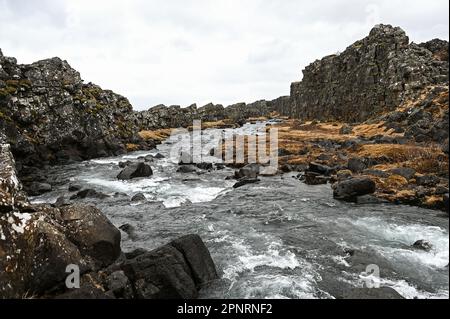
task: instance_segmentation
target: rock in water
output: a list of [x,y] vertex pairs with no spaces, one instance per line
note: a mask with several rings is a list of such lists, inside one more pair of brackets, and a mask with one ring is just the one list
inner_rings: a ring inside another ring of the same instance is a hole
[[423,240],[418,240],[411,246],[414,248],[420,250],[427,251],[427,252],[431,250],[433,246],[432,245],[432,244],[427,241]]
[[342,181],[334,185],[334,190],[333,194],[334,198],[341,200],[348,201],[355,201],[358,196],[366,195],[374,193],[376,190],[376,183],[369,178],[353,178],[351,179]]
[[154,174],[150,166],[144,163],[140,162],[141,163],[133,163],[124,168],[118,175],[117,178],[120,180],[128,180],[141,177],[148,177]]
[[256,178],[243,178],[233,185],[233,188],[238,188],[248,184],[251,184],[259,182],[260,180]]
[[131,199],[132,202],[145,201],[146,199],[145,195],[142,193],[137,193],[139,194],[135,194]]
[[137,298],[156,299],[189,299],[197,297],[199,287],[217,278],[217,272],[215,266],[207,249],[198,235],[189,235],[178,239],[168,244],[150,252],[141,253],[133,259],[126,261],[122,266],[125,274],[134,284],[136,288]]
[[260,166],[261,165],[252,163],[247,165],[235,172],[235,178],[239,179],[244,177],[247,178],[254,179],[259,175],[260,171]]

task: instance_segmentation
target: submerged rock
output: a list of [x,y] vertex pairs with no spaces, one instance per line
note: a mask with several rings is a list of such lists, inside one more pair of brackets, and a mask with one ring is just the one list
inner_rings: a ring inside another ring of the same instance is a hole
[[146,199],[145,195],[142,193],[137,193],[139,194],[135,194],[131,199],[132,202],[145,201]]
[[85,189],[78,192],[74,195],[69,198],[72,200],[79,199],[92,198],[103,199],[108,197],[108,195],[104,194],[93,189]]
[[247,165],[235,172],[235,177],[236,179],[247,178],[254,179],[259,175],[260,171],[260,166],[261,165],[257,164],[252,163],[254,164],[249,164]]
[[432,244],[427,241],[423,240],[418,240],[411,246],[414,248],[419,250],[428,251],[426,252],[430,251],[433,247]]

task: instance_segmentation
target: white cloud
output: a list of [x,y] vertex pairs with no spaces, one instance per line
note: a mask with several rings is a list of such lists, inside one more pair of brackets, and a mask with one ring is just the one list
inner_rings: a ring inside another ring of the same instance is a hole
[[262,98],[269,99],[288,94],[290,82],[301,79],[301,69],[319,57],[342,50],[355,41],[367,35],[373,25],[380,22],[401,26],[416,43],[437,37],[448,39],[448,0],[423,1],[419,0],[408,1],[394,0],[362,1],[358,0],[318,0],[314,1],[274,0],[189,0],[154,0],[150,1],[86,0],[73,1],[49,0],[0,0],[0,45],[4,54],[17,57],[20,63],[29,63],[43,58],[58,56],[66,60],[81,73],[85,81],[91,81],[128,97],[136,109],[143,109],[161,103],[187,105],[195,102],[201,105],[212,102],[226,105],[242,101],[251,102]]

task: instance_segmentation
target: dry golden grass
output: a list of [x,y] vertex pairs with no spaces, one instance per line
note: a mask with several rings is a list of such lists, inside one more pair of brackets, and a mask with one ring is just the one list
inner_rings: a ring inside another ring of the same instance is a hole
[[131,152],[139,150],[140,147],[138,146],[140,145],[129,143],[127,145],[126,143],[126,148],[128,152]]
[[162,141],[167,138],[171,135],[172,129],[157,129],[159,130],[143,131],[142,131],[138,133],[141,138],[145,140],[149,140]]

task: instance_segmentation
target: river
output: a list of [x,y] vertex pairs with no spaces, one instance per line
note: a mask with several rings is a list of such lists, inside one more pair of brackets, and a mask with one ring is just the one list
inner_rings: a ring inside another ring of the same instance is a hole
[[[117,227],[127,223],[134,228],[134,235],[122,234],[122,245],[124,252],[139,248],[153,249],[179,236],[191,233],[199,233],[209,249],[219,271],[220,279],[203,288],[200,293],[200,298],[335,298],[347,289],[373,282],[393,288],[406,298],[448,298],[449,284],[448,268],[449,256],[449,217],[441,212],[412,207],[384,203],[354,204],[335,201],[329,185],[309,186],[295,178],[297,172],[269,177],[261,177],[261,182],[233,189],[234,180],[225,179],[234,173],[231,168],[193,173],[177,173],[178,164],[170,159],[170,152],[175,142],[170,139],[151,151],[131,153],[117,157],[97,159],[75,164],[53,167],[47,173],[55,185],[52,192],[32,198],[33,202],[55,202],[60,195],[68,196],[68,184],[76,184],[111,195],[104,199],[85,199],[76,201],[93,203],[103,211]],[[155,174],[151,177],[119,182],[116,177],[121,170],[117,163],[156,153],[166,156],[149,163]],[[265,123],[245,124],[241,129],[226,130],[227,134],[251,134],[264,127]],[[418,240],[428,240],[433,246],[430,252],[413,249],[412,244]],[[203,130],[202,139],[214,142],[218,129]],[[144,193],[147,201],[131,202],[130,198],[137,193]],[[367,274],[369,264],[379,271],[379,276]]]

